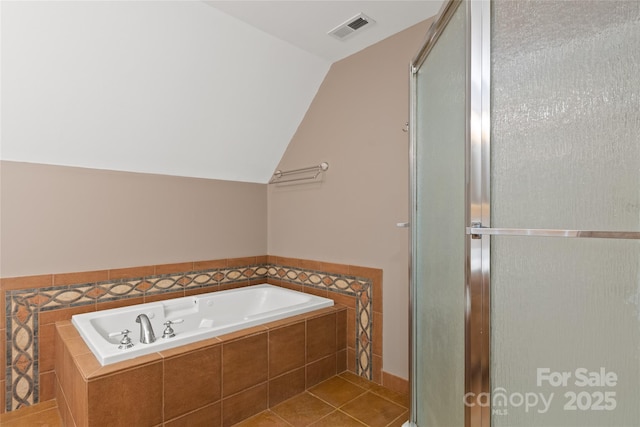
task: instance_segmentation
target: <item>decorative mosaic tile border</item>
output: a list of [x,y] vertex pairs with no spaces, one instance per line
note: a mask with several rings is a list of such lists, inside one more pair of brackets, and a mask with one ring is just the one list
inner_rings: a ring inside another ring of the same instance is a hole
[[372,283],[370,279],[323,272],[319,271],[286,266],[268,265],[268,276],[289,283],[302,285],[355,297],[356,305],[356,340],[355,344],[356,358],[356,373],[368,380],[372,380],[372,315],[373,311],[372,298]]
[[215,269],[174,274],[148,276],[137,278],[30,289],[12,290],[6,291],[6,353],[7,359],[5,401],[6,412],[39,402],[38,333],[38,314],[42,312],[111,301],[170,292],[238,283],[248,280],[266,280],[272,278],[287,282],[343,294],[356,297],[356,373],[370,380],[372,376],[372,283],[369,279],[272,264],[257,264],[231,268]]

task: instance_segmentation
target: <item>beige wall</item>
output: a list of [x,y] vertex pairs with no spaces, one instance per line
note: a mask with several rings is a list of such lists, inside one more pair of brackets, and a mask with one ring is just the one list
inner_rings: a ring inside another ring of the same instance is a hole
[[266,221],[267,198],[266,185],[225,181],[109,171],[2,161],[0,165],[0,277],[8,277],[130,267],[135,266],[259,255],[267,254]]
[[384,371],[404,378],[408,378],[408,258],[409,230],[396,227],[396,223],[408,221],[409,167],[409,135],[401,130],[409,115],[409,62],[422,44],[429,22],[423,22],[333,65],[279,165],[282,170],[299,168],[327,161],[330,166],[322,182],[293,185],[270,185],[268,192],[268,254],[383,268],[383,302],[384,306],[383,337]]

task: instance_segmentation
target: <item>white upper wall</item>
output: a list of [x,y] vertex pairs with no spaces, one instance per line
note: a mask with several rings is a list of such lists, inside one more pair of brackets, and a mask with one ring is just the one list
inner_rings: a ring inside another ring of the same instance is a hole
[[3,160],[263,183],[269,180],[329,68],[330,63],[255,28],[201,2],[62,2],[3,2],[1,6],[1,89],[2,97],[0,155]]

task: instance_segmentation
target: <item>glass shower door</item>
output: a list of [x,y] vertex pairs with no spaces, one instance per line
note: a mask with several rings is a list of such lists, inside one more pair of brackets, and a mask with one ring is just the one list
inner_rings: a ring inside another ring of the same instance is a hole
[[[491,223],[482,240],[490,239],[491,313],[491,425],[496,426],[640,426],[640,234],[640,2],[498,1],[492,3],[491,66],[491,152],[490,165]],[[607,230],[613,233],[580,233],[562,230]]]
[[412,408],[411,421],[406,425],[433,426],[464,426],[464,407],[460,404],[465,385],[465,365],[464,354],[465,326],[464,322],[465,302],[465,213],[466,87],[467,18],[466,5],[453,1],[430,31],[428,49],[420,52],[412,70],[413,99],[412,124],[412,180],[414,187],[412,197],[412,317]]

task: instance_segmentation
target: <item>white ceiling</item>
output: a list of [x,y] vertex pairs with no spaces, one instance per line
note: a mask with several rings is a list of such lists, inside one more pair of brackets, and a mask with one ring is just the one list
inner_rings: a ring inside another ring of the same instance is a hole
[[[437,14],[444,0],[382,1],[353,1],[305,0],[287,1],[253,0],[217,1],[213,0],[206,3],[263,31],[330,62],[334,62],[359,51],[394,34]],[[344,40],[337,40],[327,34],[330,30],[362,12],[376,22],[363,27],[354,35]]]

